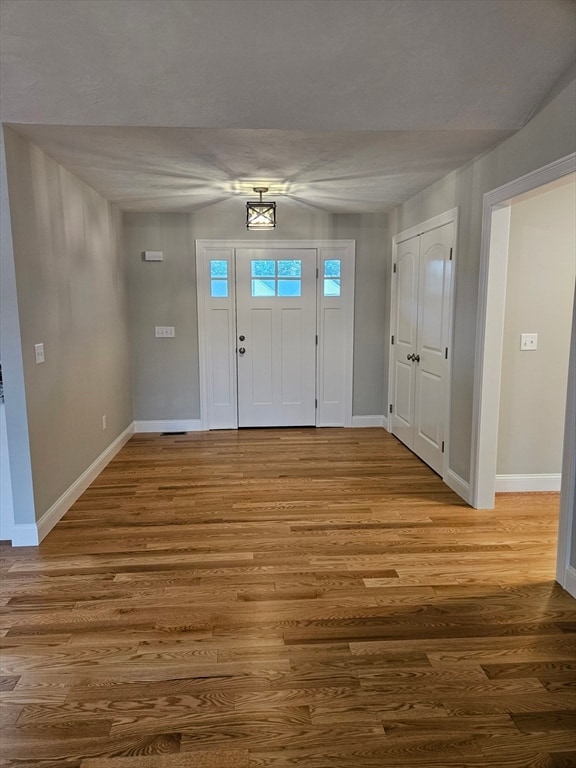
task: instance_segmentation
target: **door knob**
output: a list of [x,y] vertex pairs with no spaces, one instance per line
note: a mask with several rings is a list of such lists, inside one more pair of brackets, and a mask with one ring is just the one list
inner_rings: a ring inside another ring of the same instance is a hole
[[239,354],[243,355],[244,353],[245,355],[246,349],[244,347],[240,347],[238,350]]
[[414,354],[408,354],[407,356],[407,360],[409,361],[413,361],[415,357]]
[[420,356],[418,355],[413,355],[413,360],[418,363],[420,362]]
[[240,335],[239,338],[239,339],[241,342],[245,340],[246,337],[244,335]]

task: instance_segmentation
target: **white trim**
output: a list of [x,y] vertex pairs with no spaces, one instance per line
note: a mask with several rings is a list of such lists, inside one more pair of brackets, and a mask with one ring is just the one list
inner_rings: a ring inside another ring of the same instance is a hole
[[0,540],[10,540],[12,531],[14,524],[14,515],[11,476],[9,458],[9,452],[6,427],[5,410],[5,405],[2,401],[0,404]]
[[15,523],[11,530],[11,542],[13,547],[32,546],[37,546],[40,542],[37,524],[19,524]]
[[467,503],[470,504],[470,485],[451,469],[448,469],[443,480],[451,489]]
[[576,523],[574,518],[576,503],[576,286],[575,292],[572,322],[565,422],[562,474],[557,555],[557,568],[556,575],[557,581],[576,598],[576,578],[571,561],[575,563],[576,551],[570,551],[575,547],[574,538]]
[[282,249],[290,248],[301,249],[327,248],[337,246],[346,246],[355,245],[356,241],[352,239],[306,240],[241,240],[237,239],[227,240],[196,239],[196,248],[226,249],[273,249],[277,248]]
[[471,504],[477,508],[494,508],[495,469],[500,393],[500,376],[502,353],[502,322],[505,298],[505,283],[508,257],[507,248],[499,248],[496,254],[492,233],[494,220],[496,239],[501,241],[505,236],[506,211],[499,215],[499,209],[509,206],[511,199],[576,171],[576,152],[568,156],[523,176],[484,195],[481,243],[475,366],[473,402],[473,424],[471,470]]
[[38,520],[36,524],[14,524],[12,531],[12,546],[35,546],[41,542],[96,478],[106,466],[128,441],[134,433],[134,425],[130,424],[97,458]]
[[351,426],[354,428],[360,428],[375,427],[388,428],[387,418],[383,415],[374,415],[372,416],[353,416]]
[[495,490],[498,493],[513,492],[535,492],[550,491],[559,492],[561,484],[561,474],[517,474],[513,475],[496,475]]
[[567,568],[565,580],[563,586],[566,591],[571,595],[576,598],[576,568],[570,566]]
[[[495,481],[497,469],[497,451],[500,395],[501,388],[502,354],[504,335],[504,321],[507,280],[507,258],[509,242],[511,207],[498,205],[489,208],[489,212],[483,220],[482,242],[488,242],[488,260],[491,266],[486,275],[486,287],[479,289],[479,296],[484,289],[490,297],[491,306],[485,315],[484,325],[486,337],[491,340],[491,345],[481,361],[476,360],[475,373],[480,382],[481,400],[478,404],[479,414],[485,403],[491,403],[487,406],[495,410],[483,419],[483,430],[478,436],[478,442],[476,446],[473,437],[471,451],[471,484],[473,489],[472,504],[475,508],[494,508]],[[478,478],[482,477],[482,483],[474,485],[474,467],[477,462],[480,466]]]
[[[452,268],[450,278],[450,296],[447,345],[449,352],[448,358],[447,381],[445,396],[445,421],[444,439],[445,447],[442,477],[443,481],[468,503],[470,498],[470,485],[450,469],[451,400],[453,355],[453,332],[456,274],[458,266],[459,220],[459,208],[455,207],[394,235],[392,239],[392,258],[390,267],[391,273],[389,361],[388,372],[388,394],[386,402],[391,404],[394,391],[394,373],[392,364],[394,349],[391,336],[396,334],[394,324],[397,296],[394,268],[396,261],[398,245],[402,242],[450,223],[454,225],[454,232],[452,262]],[[387,422],[385,428],[392,433],[392,417]]]
[[151,433],[204,431],[207,429],[203,425],[201,419],[194,419],[192,420],[140,420],[134,422],[134,433]]
[[[393,245],[397,245],[404,241],[449,223],[454,222],[457,226],[458,212],[457,207],[442,213],[403,231],[393,236]],[[455,246],[457,240],[455,232]]]

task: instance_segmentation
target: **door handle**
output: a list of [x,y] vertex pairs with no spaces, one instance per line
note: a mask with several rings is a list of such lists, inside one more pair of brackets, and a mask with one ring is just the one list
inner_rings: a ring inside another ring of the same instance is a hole
[[239,354],[243,355],[244,353],[245,355],[246,349],[244,347],[240,347],[238,350]]
[[418,355],[413,355],[413,360],[418,363],[420,362],[420,356]]
[[413,354],[408,354],[407,356],[407,360],[410,361],[414,361],[415,359],[415,355]]

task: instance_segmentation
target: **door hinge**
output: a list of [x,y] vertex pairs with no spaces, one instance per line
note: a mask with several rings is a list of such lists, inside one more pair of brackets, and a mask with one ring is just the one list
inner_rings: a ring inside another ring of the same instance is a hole
[[397,273],[397,265],[395,262],[393,265],[393,273]]
[[320,269],[316,268],[316,276],[317,280],[319,276],[319,270]]
[[315,407],[317,410],[318,406],[318,401],[319,400],[315,399]]
[[442,453],[446,452],[445,451],[445,443],[446,442],[442,441]]
[[319,340],[318,333],[317,335],[316,333],[315,342],[317,346],[319,342]]
[[453,257],[453,249],[451,246],[450,251],[449,260],[452,261]]
[[447,361],[448,357],[448,348],[445,348],[445,358]]
[[389,413],[392,414],[393,412],[393,406],[391,403],[389,406]]
[[391,344],[394,345],[395,341],[395,337],[396,336],[392,335],[391,340]]

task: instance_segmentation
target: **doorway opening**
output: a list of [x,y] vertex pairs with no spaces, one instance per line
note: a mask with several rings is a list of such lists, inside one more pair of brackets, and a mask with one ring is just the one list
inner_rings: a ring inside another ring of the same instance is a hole
[[[497,469],[498,422],[500,407],[504,320],[510,222],[510,201],[533,191],[576,171],[576,154],[572,154],[490,192],[484,196],[477,331],[476,372],[475,380],[470,503],[477,509],[493,509]],[[564,434],[558,547],[557,578],[560,584],[576,595],[576,571],[571,561],[570,533],[574,524],[574,502],[576,483],[576,465],[574,459],[576,448],[576,351],[575,310],[572,321],[567,407]]]

